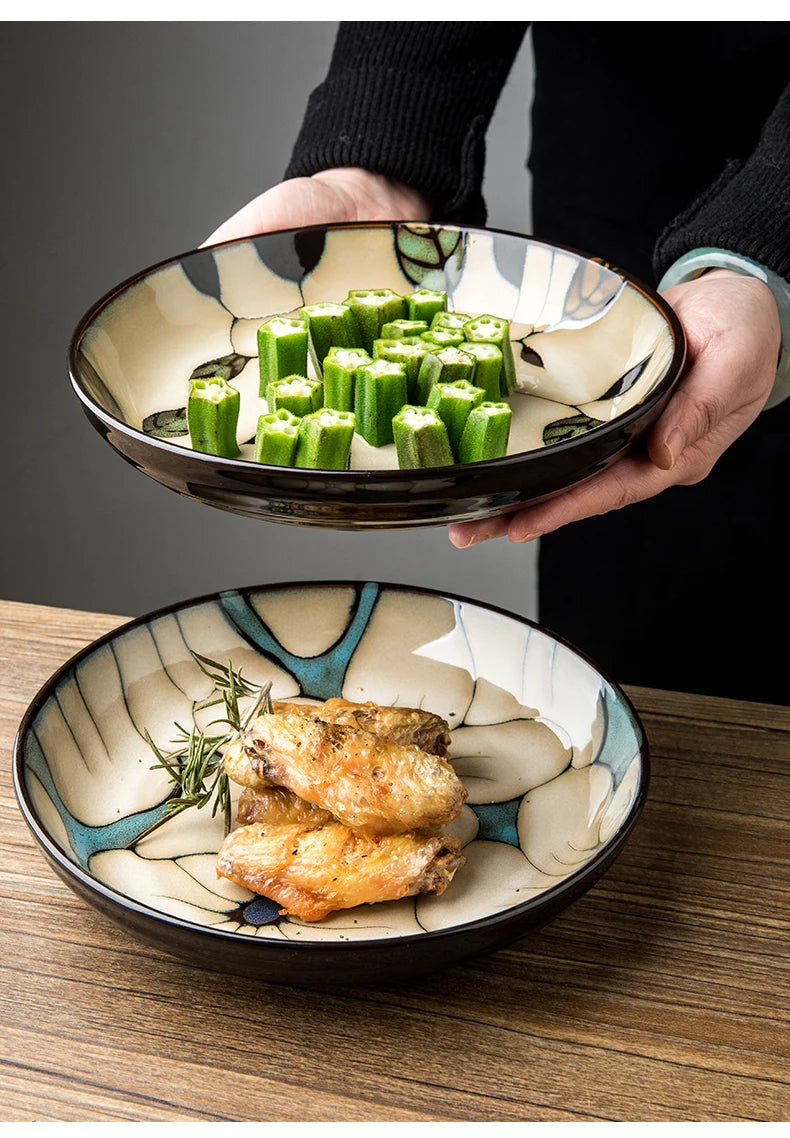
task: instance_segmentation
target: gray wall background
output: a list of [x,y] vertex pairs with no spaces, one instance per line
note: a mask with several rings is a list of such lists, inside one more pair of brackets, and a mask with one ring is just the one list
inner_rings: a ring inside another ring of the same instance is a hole
[[[168,491],[122,462],[89,425],[68,383],[65,358],[70,333],[85,310],[111,287],[140,269],[200,244],[217,225],[253,196],[281,179],[309,92],[322,78],[330,57],[336,23],[5,23],[0,41],[0,87],[4,111],[2,201],[4,259],[2,321],[4,380],[0,516],[3,520],[0,598],[133,615],[206,591],[276,581],[337,578],[389,580],[454,591],[535,616],[535,549],[497,541],[457,552],[441,528],[404,532],[363,533],[324,531],[257,522],[200,505]],[[523,45],[498,107],[489,137],[485,190],[491,226],[529,232],[528,126],[533,77],[529,39]]]

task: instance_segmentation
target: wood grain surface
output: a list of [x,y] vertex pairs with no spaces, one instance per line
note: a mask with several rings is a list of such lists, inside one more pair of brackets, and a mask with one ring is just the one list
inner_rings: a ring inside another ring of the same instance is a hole
[[0,1119],[4,1121],[584,1121],[787,1121],[790,1109],[790,708],[629,688],[647,730],[654,770],[648,801],[634,835],[613,867],[591,891],[549,926],[503,951],[409,985],[326,995],[200,970],[140,944],[74,895],[49,869],[20,816],[11,783],[11,750],[18,723],[39,686],[77,649],[122,622],[124,618],[0,602],[0,905]]

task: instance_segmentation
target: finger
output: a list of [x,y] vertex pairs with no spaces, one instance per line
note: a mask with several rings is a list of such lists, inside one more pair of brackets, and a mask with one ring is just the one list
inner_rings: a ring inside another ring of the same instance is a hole
[[645,455],[623,457],[606,470],[557,497],[515,514],[509,524],[508,537],[513,542],[528,541],[568,524],[624,507],[658,494],[674,483],[673,474],[658,467]]
[[501,515],[479,521],[451,524],[448,531],[448,535],[451,542],[457,548],[467,548],[475,544],[491,539],[505,536],[508,531],[508,525],[509,515]]
[[450,541],[459,549],[493,538],[508,536],[511,542],[525,543],[572,522],[630,504],[659,492],[672,482],[668,473],[659,469],[644,456],[622,458],[608,470],[594,476],[587,481],[545,502],[511,513],[477,522],[455,523],[449,529]]

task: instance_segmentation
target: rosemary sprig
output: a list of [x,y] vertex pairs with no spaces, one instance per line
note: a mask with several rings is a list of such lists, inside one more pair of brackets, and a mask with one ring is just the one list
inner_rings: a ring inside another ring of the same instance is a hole
[[[172,796],[165,805],[165,816],[134,840],[139,840],[175,815],[189,808],[201,809],[212,803],[211,816],[224,812],[226,834],[231,828],[231,800],[229,780],[224,767],[223,749],[241,735],[248,724],[260,711],[272,712],[271,681],[260,687],[252,686],[243,678],[241,669],[234,669],[229,660],[226,666],[192,651],[193,656],[200,669],[214,682],[214,689],[210,696],[194,705],[192,726],[188,730],[176,722],[177,736],[173,739],[174,749],[165,754],[158,748],[146,730],[145,737],[157,761],[150,769],[165,768],[173,784]],[[222,705],[224,713],[208,723],[206,730],[200,729],[195,721],[195,713],[209,707]],[[239,699],[254,697],[254,702],[242,719]]]

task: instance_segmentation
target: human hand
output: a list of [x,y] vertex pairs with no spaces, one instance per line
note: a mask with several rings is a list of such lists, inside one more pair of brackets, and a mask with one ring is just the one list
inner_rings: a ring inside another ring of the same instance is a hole
[[515,512],[479,521],[452,524],[449,529],[450,541],[460,549],[494,537],[507,536],[511,542],[528,542],[572,522],[609,512],[654,496],[671,486],[695,484],[707,476],[720,456],[757,417],[772,390],[781,338],[777,306],[770,289],[760,280],[725,269],[712,271],[693,281],[670,288],[664,294],[681,320],[687,339],[686,371],[648,438],[647,453],[626,455],[606,470],[554,499]]
[[274,186],[251,201],[216,229],[204,244],[213,244],[262,232],[328,223],[385,220],[428,220],[432,205],[421,193],[402,183],[360,168],[330,168],[311,176],[291,179]]

